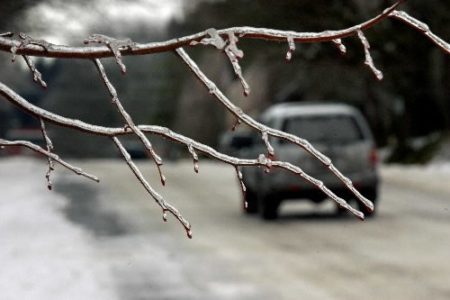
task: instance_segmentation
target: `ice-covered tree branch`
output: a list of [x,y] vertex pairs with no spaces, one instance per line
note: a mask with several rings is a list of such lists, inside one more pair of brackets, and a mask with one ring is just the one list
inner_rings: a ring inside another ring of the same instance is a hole
[[[383,79],[382,72],[376,67],[370,52],[370,44],[364,33],[368,29],[389,18],[397,19],[422,33],[446,53],[450,54],[450,45],[432,32],[426,24],[397,9],[404,0],[399,0],[375,17],[354,26],[340,30],[328,30],[320,32],[301,32],[249,27],[234,27],[217,30],[210,29],[190,35],[161,42],[137,43],[128,39],[117,39],[98,34],[91,35],[85,40],[86,44],[97,43],[97,46],[88,45],[81,47],[76,47],[53,44],[44,40],[34,39],[23,33],[16,34],[9,32],[0,34],[0,51],[12,53],[13,61],[16,55],[22,55],[33,76],[33,80],[46,87],[46,84],[30,57],[79,58],[93,61],[100,77],[106,87],[117,110],[124,122],[122,127],[106,127],[63,116],[34,105],[0,81],[0,94],[4,99],[40,121],[42,134],[46,145],[46,149],[27,141],[13,141],[0,138],[0,147],[20,146],[26,147],[47,157],[48,169],[46,176],[49,188],[51,184],[50,176],[55,162],[78,174],[98,182],[97,178],[67,163],[54,153],[52,142],[46,128],[46,124],[51,123],[58,126],[67,127],[91,134],[109,137],[137,179],[156,202],[162,210],[164,221],[170,213],[182,224],[188,236],[192,236],[191,225],[176,208],[167,202],[152,186],[134,162],[120,140],[122,135],[135,135],[157,166],[163,186],[166,181],[161,169],[163,161],[155,151],[147,134],[159,135],[171,141],[184,145],[188,154],[192,156],[195,173],[199,170],[199,152],[234,167],[243,192],[246,192],[240,167],[261,167],[268,171],[272,168],[284,169],[307,181],[316,187],[341,207],[346,209],[359,218],[364,219],[364,214],[350,206],[345,200],[335,194],[319,180],[304,172],[300,166],[284,161],[275,160],[276,152],[269,141],[269,137],[282,139],[299,147],[306,151],[319,161],[350,190],[369,211],[374,209],[372,202],[360,194],[349,178],[340,172],[329,158],[315,148],[305,139],[267,126],[254,120],[239,107],[234,104],[200,68],[183,48],[190,47],[213,46],[227,57],[237,77],[240,81],[245,95],[249,94],[251,88],[245,79],[239,61],[244,55],[238,44],[241,39],[257,39],[287,43],[286,59],[291,60],[297,43],[332,42],[343,55],[348,51],[344,43],[344,38],[355,37],[361,42],[364,51],[365,63],[379,80]],[[244,159],[223,154],[206,145],[161,126],[136,124],[132,116],[123,106],[116,89],[108,77],[100,59],[106,57],[114,57],[123,74],[127,70],[121,56],[132,55],[145,55],[173,51],[218,102],[236,118],[236,125],[242,123],[258,132],[267,149],[267,153],[251,159]]]

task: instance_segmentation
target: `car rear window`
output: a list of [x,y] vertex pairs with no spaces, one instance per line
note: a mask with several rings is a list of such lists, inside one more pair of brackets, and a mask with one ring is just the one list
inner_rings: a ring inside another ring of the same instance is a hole
[[312,143],[325,143],[329,144],[344,143],[349,143],[362,140],[363,139],[363,135],[356,121],[352,116],[346,115],[327,115],[323,116],[303,116],[286,119],[283,128],[284,131],[296,135],[305,139]]

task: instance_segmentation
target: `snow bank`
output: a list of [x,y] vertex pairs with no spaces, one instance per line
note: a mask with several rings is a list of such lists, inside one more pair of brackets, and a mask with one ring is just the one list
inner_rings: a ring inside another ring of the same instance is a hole
[[389,182],[411,188],[422,190],[428,192],[441,193],[450,195],[450,161],[437,161],[427,165],[383,165],[381,168],[381,174],[384,182]]
[[115,299],[114,293],[111,282],[106,271],[96,262],[94,250],[89,246],[90,238],[86,233],[65,219],[61,212],[61,208],[65,205],[65,199],[57,193],[47,191],[44,175],[46,168],[45,162],[21,158],[13,159],[0,159],[0,299],[6,300],[13,299],[44,299],[48,300],[57,299]]

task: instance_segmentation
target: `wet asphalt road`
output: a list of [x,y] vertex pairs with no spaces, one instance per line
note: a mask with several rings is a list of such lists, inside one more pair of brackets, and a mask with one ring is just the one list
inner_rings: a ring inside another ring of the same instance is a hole
[[418,189],[406,188],[387,183],[383,183],[378,216],[372,220],[361,222],[351,216],[335,217],[332,203],[319,206],[292,202],[282,206],[280,219],[274,222],[263,222],[259,218],[244,216],[240,210],[240,194],[233,169],[223,165],[200,161],[200,173],[196,175],[190,162],[168,163],[163,168],[167,178],[167,187],[161,187],[152,163],[140,164],[145,175],[149,175],[156,188],[169,201],[174,204],[193,225],[193,240],[188,240],[182,226],[171,217],[167,223],[163,222],[161,212],[121,161],[94,161],[81,163],[84,169],[99,176],[103,182],[98,185],[69,174],[56,176],[55,191],[67,197],[68,203],[62,212],[70,221],[92,234],[91,245],[98,264],[110,273],[120,299],[387,299],[450,299],[450,195],[423,192]]

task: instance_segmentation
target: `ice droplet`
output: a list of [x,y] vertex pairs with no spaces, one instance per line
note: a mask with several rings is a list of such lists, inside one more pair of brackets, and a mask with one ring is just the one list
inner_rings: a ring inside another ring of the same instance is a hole
[[244,208],[247,209],[248,207],[248,203],[246,200],[244,203]]
[[294,40],[292,36],[288,36],[287,38],[288,46],[288,50],[286,54],[286,59],[288,62],[292,59],[293,53],[294,52],[296,48]]
[[365,60],[364,64],[368,66],[372,71],[375,76],[378,80],[382,80],[383,78],[383,74],[379,69],[378,70],[374,64],[373,59],[370,52],[370,45],[362,30],[358,29],[357,32],[358,37],[360,40],[363,46],[365,55]]
[[341,39],[334,39],[332,40],[333,42],[338,48],[341,53],[342,54],[346,54],[347,50],[345,45],[343,43]]
[[258,162],[263,165],[265,165],[267,160],[267,158],[263,155],[265,154],[259,154],[258,158]]
[[193,145],[191,144],[188,145],[188,150],[193,158],[194,170],[197,174],[199,170],[198,156],[194,149]]
[[192,230],[190,229],[188,230],[187,231],[187,237],[190,239],[192,239],[193,235]]
[[267,131],[263,131],[262,134],[262,139],[265,144],[266,145],[269,157],[273,157],[274,155],[274,149],[270,143],[269,141],[269,137]]
[[266,164],[265,173],[270,173],[272,166],[272,160],[269,158],[266,159]]
[[164,210],[162,217],[164,222],[167,222],[167,214]]
[[236,120],[231,130],[233,131],[237,130],[236,129],[241,123],[240,119],[236,119]]

